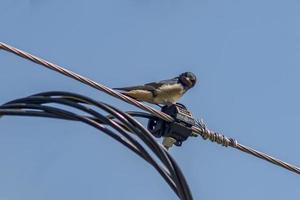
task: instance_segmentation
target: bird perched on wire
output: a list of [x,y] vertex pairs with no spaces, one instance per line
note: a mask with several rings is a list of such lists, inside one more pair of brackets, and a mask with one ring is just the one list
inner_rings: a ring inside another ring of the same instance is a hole
[[128,87],[118,88],[113,89],[118,90],[123,94],[127,96],[131,97],[139,101],[142,101],[154,104],[170,105],[175,103],[182,95],[195,85],[197,80],[196,76],[191,72],[185,72],[174,78],[157,82],[153,82],[142,85]]

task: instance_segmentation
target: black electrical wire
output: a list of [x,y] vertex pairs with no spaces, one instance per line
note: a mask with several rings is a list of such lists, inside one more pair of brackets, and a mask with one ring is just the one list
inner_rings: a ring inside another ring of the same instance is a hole
[[[29,116],[48,117],[61,119],[83,121],[76,118],[77,117],[71,118],[73,117],[68,117],[69,114],[63,116],[57,115],[50,113],[46,113],[38,111],[25,111],[11,110],[7,108],[15,109],[26,108],[32,109],[36,109],[37,107],[36,105],[32,106],[33,105],[26,105],[26,107],[23,105],[17,104],[13,104],[11,105],[1,106],[5,108],[4,109],[0,108],[0,114],[3,115],[12,115],[25,116]],[[155,167],[158,171],[168,183],[174,191],[175,192],[177,193],[176,188],[174,185],[173,181],[169,178],[169,174],[162,169],[151,157],[149,159],[149,154],[146,152],[148,156],[146,156],[136,149],[131,146],[133,145],[129,145],[121,139],[118,135],[114,134],[115,135],[109,135],[111,136],[115,139],[116,139],[127,147],[129,148]],[[91,120],[92,118],[84,116],[80,116]],[[46,107],[40,107],[41,109]]]
[[[157,144],[150,132],[147,130],[131,116],[113,107],[108,105],[77,94],[62,92],[49,92],[47,93],[42,93],[25,98],[20,99],[9,102],[0,107],[0,115],[13,115],[34,116],[55,118],[82,121],[106,133],[133,151],[152,165],[163,177],[177,195],[182,199],[192,199],[190,191],[182,173],[172,157],[166,152],[164,148]],[[135,134],[140,137],[155,154],[168,169],[169,173],[159,166],[146,150],[135,140],[128,135],[126,130],[113,120],[89,108],[82,105],[82,103],[91,104],[106,111],[112,116],[120,121]],[[39,104],[48,104],[50,103],[63,104],[81,110],[93,116],[82,116],[60,109],[42,105]],[[124,136],[128,140],[126,141],[119,136],[98,123],[108,124]],[[147,117],[151,118],[151,116],[138,113],[132,113],[133,115]],[[36,109],[41,111],[23,110],[15,110],[18,109]],[[48,96],[62,96],[54,98]]]
[[[38,101],[41,101],[38,99],[35,98],[34,101],[37,101],[36,103],[41,103],[41,102],[38,102]],[[179,179],[176,176],[175,179]],[[32,99],[30,99],[29,101],[32,101]],[[71,95],[71,94],[68,94],[68,95]],[[172,167],[172,166],[169,166],[169,167]],[[65,93],[64,95],[66,95]],[[19,99],[18,101],[20,101]],[[10,102],[11,104],[12,102]],[[172,170],[174,170],[173,168]],[[16,101],[13,101],[16,102]],[[27,99],[28,100],[28,99]],[[22,101],[22,100],[21,100]],[[48,102],[49,103],[49,102]]]
[[[125,113],[129,114],[131,116],[144,118],[149,119],[158,118],[148,113],[133,111],[129,111]],[[185,181],[185,179],[183,175],[181,174],[183,173],[178,174],[181,176],[181,180]],[[172,162],[175,162],[174,163],[174,165],[177,165],[173,158],[171,156]],[[189,188],[186,188],[187,191],[185,192],[190,193]],[[113,116],[109,116],[107,117],[113,118]],[[186,182],[185,184],[187,184]]]
[[[86,122],[88,120],[93,121],[92,119],[84,116],[80,116],[70,112],[55,108],[47,106],[42,106],[34,104],[14,103],[16,104],[7,104],[0,107],[0,111],[1,115],[7,115],[28,116],[33,116],[42,117],[53,118],[71,120],[82,121]],[[126,144],[127,147],[131,147],[131,149],[135,149],[131,144],[123,140],[122,138],[115,134],[112,134],[111,130],[108,129],[102,125],[100,127],[101,131],[108,133],[109,131],[110,136],[115,135],[113,137],[124,144]],[[19,110],[21,109],[36,109],[41,110],[43,111],[23,110]],[[87,120],[82,120],[82,119],[86,119]]]
[[[174,168],[174,161],[164,148],[158,144],[155,140],[155,139],[148,130],[144,128],[141,124],[129,115],[119,110],[118,109],[108,105],[111,108],[118,111],[118,112],[123,114],[129,121],[135,125],[133,126],[129,123],[130,128],[136,128],[136,127],[140,128],[141,132],[139,136],[150,148],[155,150],[155,151],[158,155],[161,161],[166,165],[170,172],[175,172],[172,175],[175,181],[182,187],[179,188],[183,188],[183,193],[179,196],[185,197],[189,199],[193,198],[192,197],[191,193],[188,187],[183,175],[178,166]],[[100,103],[92,99],[76,94],[68,92],[49,92],[47,93],[37,94],[37,96],[42,95],[55,96],[59,95],[68,97],[69,96],[76,101],[80,99],[80,102],[86,102],[86,103],[94,105],[98,107],[103,105],[97,105]],[[116,116],[117,118],[118,119],[124,123],[123,118],[119,116]],[[171,158],[173,161],[172,163]],[[178,180],[180,179],[181,181]]]
[[[55,109],[50,107],[44,106],[31,105],[17,104],[11,105],[1,106],[5,109],[0,108],[0,114],[2,115],[6,114],[7,115],[18,115],[18,111],[14,110],[10,111],[8,111],[9,109],[7,108],[16,109],[26,108],[29,109],[35,109],[39,108],[46,111],[50,112],[52,113],[45,113],[41,114],[40,112],[38,113],[33,113],[37,111],[25,111],[20,112],[20,115],[25,116],[23,115],[32,116],[41,116],[46,117],[50,116],[51,118],[55,118],[54,113],[61,115],[61,114],[64,116],[60,116],[57,118],[62,119],[77,120],[82,121],[95,127],[95,125],[94,124],[90,124],[90,122],[86,122],[86,120],[91,120],[90,118],[84,117],[82,117],[86,119],[84,120],[80,117],[76,116],[74,117],[70,117],[71,113],[65,113],[61,110],[57,113]],[[163,177],[168,183],[174,191],[175,192],[177,193],[177,190],[170,178],[168,173],[163,171],[161,167],[159,167],[159,165],[155,163],[151,163],[151,160],[154,161],[154,159],[150,159],[150,163],[147,158],[146,160],[139,152],[138,155],[139,155],[155,167]],[[120,137],[117,135],[112,135],[111,131],[109,129],[107,130],[100,129],[100,130],[105,132],[109,132],[109,135],[121,142],[123,145],[124,143],[125,142],[115,137],[117,136]],[[137,150],[129,145],[126,144],[127,148],[128,147],[136,153],[137,153]],[[31,112],[27,114],[26,113],[26,112]],[[98,128],[99,129],[100,128],[96,126],[96,128]]]
[[[12,102],[10,102],[10,103],[3,106],[2,107],[6,108],[21,109],[19,108],[35,109],[39,108],[41,109],[45,109],[45,107],[43,107],[39,105],[32,105],[26,104],[26,105],[25,107],[24,103],[16,103],[18,102],[22,102],[22,99],[18,99],[20,100],[16,100]],[[34,101],[41,101],[39,100],[35,98]],[[62,116],[64,117],[60,117],[63,118],[67,118],[67,116]],[[14,102],[16,104],[11,104]],[[47,107],[48,111],[49,109],[49,107]],[[67,119],[71,119],[73,118],[69,118]],[[142,156],[143,158],[146,156]],[[28,101],[28,99],[25,100]],[[74,118],[73,119],[74,121]],[[145,150],[144,151],[145,153]],[[148,156],[149,158],[149,155]]]
[[[75,101],[82,103],[86,103],[90,105],[93,105],[99,108],[103,109],[111,114],[113,113],[112,109],[118,112],[118,114],[114,116],[123,123],[127,125],[129,129],[135,130],[134,132],[138,135],[141,140],[152,150],[165,165],[171,173],[173,179],[176,183],[178,185],[184,190],[178,190],[180,197],[184,199],[191,199],[192,197],[191,193],[184,178],[182,179],[183,176],[181,171],[177,169],[179,167],[174,168],[173,163],[170,158],[170,155],[166,153],[165,149],[155,141],[155,139],[147,129],[146,129],[138,122],[133,118],[127,114],[113,107],[103,103],[101,103],[90,98],[80,95],[68,92],[48,92],[44,93],[41,93],[33,95],[30,97],[49,96],[60,96],[70,100]],[[137,126],[140,129],[137,132]],[[131,121],[129,124],[127,120]],[[182,178],[178,178],[179,175]]]
[[168,154],[166,150],[159,145],[157,144],[159,143],[155,142],[154,138],[148,130],[144,128],[141,124],[129,115],[126,113],[124,113],[125,116],[129,118],[129,120],[133,120],[131,122],[135,124],[135,126],[139,127],[144,133],[148,133],[146,135],[150,137],[154,142],[154,146],[158,147],[159,153],[162,153],[162,155],[167,157],[168,158],[167,163],[170,168],[172,168],[172,171],[170,172],[174,172],[174,176],[180,185],[183,189],[183,193],[184,197],[188,199],[192,199],[191,191],[190,190],[184,177],[182,172],[177,164],[170,154]]

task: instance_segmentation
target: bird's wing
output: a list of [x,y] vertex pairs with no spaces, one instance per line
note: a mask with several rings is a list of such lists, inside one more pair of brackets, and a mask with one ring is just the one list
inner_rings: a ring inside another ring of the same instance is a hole
[[158,89],[163,85],[169,84],[173,84],[177,83],[177,81],[178,79],[173,78],[175,79],[172,79],[165,80],[158,82],[154,82],[148,83],[143,85],[133,86],[118,88],[112,88],[116,90],[126,91],[139,90],[143,90],[152,91]]
[[152,83],[148,83],[144,85],[146,87],[150,89],[150,88],[155,89],[161,88],[160,87],[164,84],[160,82],[150,82]]
[[178,79],[174,78],[172,79],[165,80],[158,82],[153,82],[145,84],[145,86],[150,86],[156,89],[160,88],[162,85],[175,84],[178,82]]
[[139,90],[145,90],[149,91],[154,90],[156,89],[152,86],[150,85],[141,85],[139,86],[133,86],[127,87],[117,88],[113,88],[113,89],[122,91],[126,91]]

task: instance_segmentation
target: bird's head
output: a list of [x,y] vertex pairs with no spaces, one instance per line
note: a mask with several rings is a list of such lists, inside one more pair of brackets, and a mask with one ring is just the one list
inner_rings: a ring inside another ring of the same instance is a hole
[[179,78],[180,83],[186,88],[189,89],[193,87],[196,83],[197,81],[197,77],[191,72],[187,72],[180,74],[178,78]]

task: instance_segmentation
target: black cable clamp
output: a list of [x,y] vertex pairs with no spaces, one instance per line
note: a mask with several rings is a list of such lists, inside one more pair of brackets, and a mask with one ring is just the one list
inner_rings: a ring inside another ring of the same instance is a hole
[[173,117],[175,121],[171,122],[167,122],[159,118],[154,118],[149,120],[148,125],[148,129],[154,136],[158,138],[163,137],[167,138],[172,138],[176,140],[174,144],[177,146],[181,146],[183,141],[185,141],[188,137],[192,135],[192,129],[191,127],[195,125],[195,121],[193,117],[191,112],[187,110],[187,108],[182,104],[178,103],[167,106],[162,107],[161,111]]

